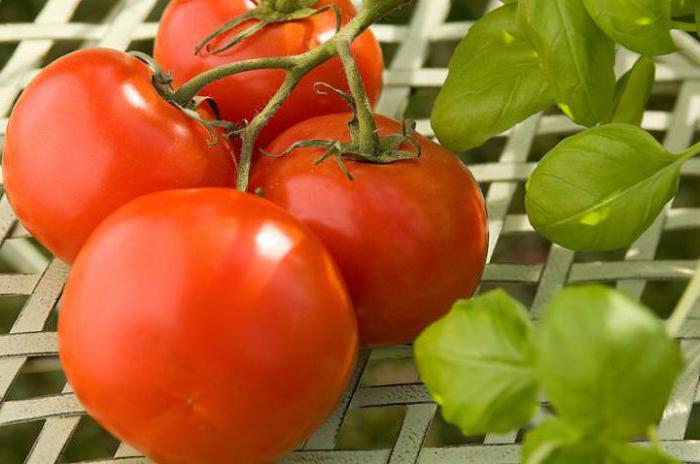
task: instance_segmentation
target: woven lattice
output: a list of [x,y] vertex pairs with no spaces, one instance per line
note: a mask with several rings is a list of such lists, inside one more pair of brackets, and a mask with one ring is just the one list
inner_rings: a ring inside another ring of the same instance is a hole
[[[649,282],[686,282],[692,274],[697,256],[680,259],[657,259],[657,248],[666,235],[685,230],[700,230],[700,208],[689,205],[671,206],[647,233],[625,253],[585,257],[538,240],[522,211],[522,188],[542,147],[579,129],[558,113],[534,116],[483,149],[472,170],[485,189],[490,216],[491,258],[499,256],[499,249],[518,243],[545,251],[518,263],[499,258],[488,265],[484,287],[504,284],[527,300],[535,317],[539,309],[562,285],[596,281],[613,285],[640,299]],[[334,416],[295,454],[285,459],[285,463],[391,464],[518,463],[520,434],[479,437],[454,446],[436,446],[428,437],[437,420],[437,409],[412,368],[410,346],[362,353],[353,383]],[[12,389],[31,373],[61,372],[56,356],[55,311],[68,270],[67,266],[41,252],[17,223],[5,196],[0,201],[0,255],[7,264],[0,272],[0,300],[21,301],[8,333],[0,336],[0,429],[27,423],[39,424],[33,446],[28,447],[26,462],[33,464],[62,462],[62,453],[70,444],[84,414],[68,385],[50,394],[42,392],[16,399]],[[109,1],[112,8],[102,24],[70,22],[82,0],[48,0],[33,23],[0,24],[0,44],[19,44],[0,73],[0,140],[4,138],[6,123],[14,101],[58,43],[69,42],[78,46],[99,46],[126,49],[136,41],[152,40],[158,27],[153,14],[165,3],[157,0],[133,0]],[[386,76],[387,87],[378,111],[397,117],[403,117],[413,95],[439,88],[447,74],[445,68],[424,68],[437,47],[458,41],[470,26],[469,22],[448,22],[451,0],[418,0],[408,24],[380,24],[374,30],[392,54]],[[661,58],[655,94],[672,102],[667,108],[647,111],[643,126],[663,138],[667,147],[678,152],[694,141],[700,108],[700,44],[682,32],[675,36],[682,53]],[[666,449],[685,462],[700,462],[700,441],[685,440],[694,403],[700,403],[700,362],[691,366],[681,380],[660,425],[660,437]],[[337,442],[354,410],[398,409],[400,423],[393,445],[384,449],[348,450],[337,449]],[[700,307],[683,331],[683,349],[688,352],[700,346]],[[148,461],[125,445],[119,445],[114,456],[98,462],[140,463]],[[400,364],[403,368],[403,381],[387,383],[379,375],[366,375],[369,370]],[[684,183],[700,176],[700,160],[692,160],[683,167]],[[418,126],[423,133],[432,135],[425,113]],[[621,52],[621,70],[635,58]],[[10,444],[0,441],[0,449]],[[499,5],[495,0],[488,7]]]

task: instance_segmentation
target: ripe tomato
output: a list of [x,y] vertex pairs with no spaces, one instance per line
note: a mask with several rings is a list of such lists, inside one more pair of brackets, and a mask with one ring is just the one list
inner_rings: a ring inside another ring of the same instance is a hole
[[[238,45],[218,55],[211,54],[203,50],[196,56],[193,50],[206,37],[223,24],[255,8],[255,3],[250,0],[173,0],[169,4],[162,18],[155,44],[155,58],[163,68],[172,72],[177,87],[202,72],[230,63],[253,58],[296,55],[315,48],[334,35],[336,28],[336,16],[331,10],[304,20],[270,25]],[[318,95],[314,92],[314,83],[325,82],[337,88],[348,90],[348,86],[341,62],[336,58],[319,67],[305,77],[260,136],[259,141],[263,146],[282,131],[299,122],[315,116],[346,111],[347,107],[343,100],[334,95],[330,96]],[[219,106],[224,118],[238,123],[252,119],[265,105],[284,81],[284,70],[260,70],[229,77],[214,83],[203,90],[202,95],[212,96]],[[378,100],[383,84],[383,58],[379,45],[371,31],[366,31],[353,43],[353,53],[366,86],[370,100],[374,103]],[[342,11],[343,25],[357,13],[350,0],[320,0],[316,8],[333,3]],[[223,45],[225,41],[253,23],[248,22],[216,41],[213,45]]]
[[69,381],[87,411],[111,432],[161,464],[224,463],[268,464],[301,443],[330,413],[340,397],[352,371],[357,349],[357,327],[349,298],[338,270],[321,242],[286,212],[266,200],[227,189],[197,189],[162,192],[143,196],[120,209],[98,227],[78,257],[67,284],[59,318],[60,357]]
[[53,253],[69,263],[73,261],[87,237],[100,222],[121,205],[143,194],[166,189],[234,185],[235,167],[231,146],[223,138],[214,146],[208,146],[210,135],[204,127],[164,100],[152,85],[150,69],[138,60],[122,52],[103,49],[90,49],[73,53],[54,62],[39,74],[23,93],[10,118],[3,161],[4,186],[17,216],[30,232]]
[[[457,299],[472,296],[484,269],[488,238],[485,206],[479,187],[468,170],[452,153],[422,136],[416,137],[424,152],[419,160],[382,165],[345,161],[355,181],[350,181],[331,159],[315,167],[312,163],[324,150],[314,148],[298,149],[283,158],[261,158],[254,168],[252,186],[262,188],[266,198],[281,205],[316,232],[334,256],[346,280],[358,316],[361,342],[368,345],[385,345],[411,341],[428,325],[443,315]],[[315,118],[295,126],[278,137],[267,150],[279,154],[296,141],[311,139],[326,139],[349,141],[347,122],[350,115],[339,114]],[[380,135],[399,133],[401,127],[396,121],[377,116]]]

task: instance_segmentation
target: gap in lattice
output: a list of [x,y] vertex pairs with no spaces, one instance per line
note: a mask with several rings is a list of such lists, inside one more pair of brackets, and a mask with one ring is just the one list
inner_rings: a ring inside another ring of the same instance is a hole
[[[21,400],[60,394],[66,383],[66,379],[64,374],[60,369],[56,371],[57,363],[43,362],[43,363],[27,361],[13,382],[4,400],[8,401]],[[42,360],[49,361],[50,357]],[[33,358],[33,361],[38,360],[38,358]],[[53,357],[55,361],[58,357]]]
[[0,334],[5,334],[9,333],[28,297],[25,295],[0,295]]
[[455,446],[466,446],[483,445],[486,436],[467,436],[463,435],[459,428],[447,422],[444,418],[440,409],[438,409],[432,422],[424,443],[424,447],[431,448],[435,448]]
[[0,16],[4,23],[20,23],[33,22],[36,18],[43,7],[44,7],[48,0],[4,0],[0,2]]
[[43,425],[43,421],[33,421],[33,422],[14,424],[0,427],[0,463],[5,464],[22,464],[25,460],[38,436]]
[[700,207],[700,177],[683,176],[680,183],[678,195],[676,197],[673,202],[673,207],[676,208]]
[[447,18],[447,22],[455,22],[467,20],[476,20],[482,17],[486,12],[489,0],[471,0],[467,1],[455,1],[451,2],[451,7]]
[[460,41],[458,40],[448,40],[432,42],[430,46],[430,51],[425,65],[429,68],[447,68],[454,53]]
[[78,22],[97,24],[103,23],[107,18],[109,13],[112,11],[117,2],[113,2],[101,0],[82,0],[72,17],[71,22],[80,23]]
[[696,260],[700,258],[700,228],[687,228],[689,229],[671,230],[667,230],[663,232],[655,258],[657,260]]
[[498,137],[488,140],[487,142],[480,146],[459,154],[460,159],[468,165],[488,163],[497,163],[504,150],[507,140],[505,137]]
[[542,134],[535,136],[528,155],[528,162],[538,162],[549,152],[553,149],[561,142],[571,135],[573,133],[552,133],[548,134]]
[[61,458],[60,463],[72,463],[113,457],[119,446],[119,441],[97,424],[93,419],[88,416],[82,416],[79,423],[66,448]]
[[128,51],[137,51],[145,53],[152,56],[154,47],[154,39],[146,39],[140,40],[132,41],[128,48]]
[[431,115],[431,109],[440,89],[428,87],[421,87],[413,89],[409,98],[408,105],[405,113],[405,117],[412,120],[429,119]]
[[531,232],[529,233],[505,234],[501,233],[492,257],[491,262],[496,263],[520,264],[524,265],[533,264],[544,264],[547,260],[552,244],[537,233]]
[[348,413],[338,436],[336,448],[340,450],[366,450],[389,449],[393,448],[405,415],[406,406],[390,406],[373,408],[351,409]]
[[669,317],[687,286],[688,282],[684,280],[680,281],[648,281],[641,298],[641,302],[650,308],[660,317],[664,319]]
[[43,58],[40,64],[40,67],[45,67],[62,57],[81,48],[83,41],[81,40],[61,40],[55,42]]
[[162,15],[170,0],[158,0],[158,1],[146,19],[146,22],[158,22]]
[[363,374],[360,386],[367,386],[390,385],[419,383],[419,377],[415,363],[410,355],[411,351],[408,351],[409,356],[405,358],[391,359],[377,359],[371,358]]
[[617,262],[624,261],[627,253],[627,249],[622,249],[609,252],[577,252],[574,258],[574,262],[579,263],[613,262]]

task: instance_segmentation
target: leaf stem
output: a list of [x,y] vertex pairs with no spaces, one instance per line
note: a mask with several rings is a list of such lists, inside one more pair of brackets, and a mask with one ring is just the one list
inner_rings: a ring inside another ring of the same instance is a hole
[[673,338],[678,336],[683,325],[689,316],[700,296],[700,263],[699,263],[694,275],[673,312],[671,316],[667,321],[666,325],[667,331]]
[[248,186],[253,152],[258,135],[276,113],[294,88],[309,73],[338,54],[339,50],[338,42],[345,41],[351,42],[371,25],[390,12],[409,3],[413,0],[373,0],[367,5],[333,37],[318,47],[306,53],[287,57],[259,58],[231,63],[198,75],[178,89],[173,96],[173,101],[178,104],[187,104],[201,91],[211,83],[229,76],[260,69],[281,69],[286,71],[287,75],[283,84],[269,103],[244,130],[242,135],[243,143],[237,186],[239,190],[246,191]]
[[683,21],[673,20],[672,23],[672,28],[675,29],[690,32],[697,32],[698,30],[698,26],[694,23],[685,22]]
[[680,155],[683,161],[687,160],[696,156],[700,153],[700,142],[693,145],[686,150]]

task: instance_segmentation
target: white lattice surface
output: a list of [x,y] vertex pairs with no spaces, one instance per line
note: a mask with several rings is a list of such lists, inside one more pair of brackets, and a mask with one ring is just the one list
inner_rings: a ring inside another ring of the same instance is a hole
[[[284,463],[391,464],[443,464],[447,463],[514,464],[519,461],[518,435],[488,436],[468,445],[429,448],[423,445],[438,410],[413,371],[404,382],[387,384],[362,378],[367,365],[411,364],[410,346],[362,353],[353,384],[333,417],[295,454],[285,459]],[[48,260],[28,239],[3,195],[0,201],[0,253],[12,269],[0,275],[0,297],[28,295],[9,332],[0,337],[0,428],[26,422],[41,422],[41,430],[25,460],[31,464],[59,462],[84,413],[67,384],[60,393],[8,400],[8,393],[22,373],[58,370],[56,333],[48,329],[69,269],[58,260]],[[597,261],[579,260],[575,254],[556,246],[548,247],[548,256],[524,263],[489,263],[485,277],[485,285],[519,285],[533,289],[532,312],[535,317],[540,307],[560,288],[569,283],[600,282],[610,283],[640,299],[649,281],[687,281],[696,266],[696,257],[680,260],[656,260],[658,246],[665,233],[684,230],[700,230],[700,207],[668,207],[656,224],[625,254],[603,257]],[[158,24],[146,21],[159,0],[116,0],[102,25],[71,22],[82,0],[48,0],[33,23],[0,24],[0,43],[19,43],[0,73],[0,139],[4,139],[6,121],[15,100],[55,44],[62,41],[81,41],[81,46],[101,46],[126,50],[133,41],[153,39]],[[447,22],[451,0],[417,0],[414,13],[408,25],[379,25],[374,29],[382,42],[397,47],[386,74],[387,87],[378,112],[402,118],[411,94],[422,89],[441,87],[447,69],[423,68],[435,44],[459,40],[471,24],[464,22]],[[474,164],[473,171],[485,189],[490,217],[491,257],[503,241],[532,239],[534,233],[524,215],[513,211],[525,180],[533,168],[532,147],[539,136],[564,136],[579,130],[561,115],[537,115],[500,137],[498,162]],[[646,129],[664,134],[666,147],[680,152],[694,140],[700,113],[700,46],[693,38],[682,33],[675,35],[682,53],[661,58],[656,92],[673,96],[676,104],[670,111],[648,111],[643,124]],[[402,421],[392,448],[344,451],[336,449],[337,438],[347,419],[349,409],[403,407]],[[700,363],[690,366],[678,386],[660,425],[660,438],[671,453],[686,462],[700,462],[700,441],[685,440],[692,405],[700,400]],[[682,342],[685,351],[700,348],[700,307],[685,327]],[[98,462],[140,463],[149,462],[125,445],[120,445],[113,458]],[[692,160],[683,168],[684,179],[700,177],[700,160]],[[432,136],[428,119],[418,120],[421,132]],[[621,52],[621,70],[635,58]]]

